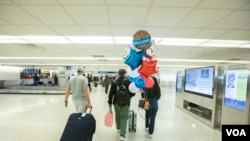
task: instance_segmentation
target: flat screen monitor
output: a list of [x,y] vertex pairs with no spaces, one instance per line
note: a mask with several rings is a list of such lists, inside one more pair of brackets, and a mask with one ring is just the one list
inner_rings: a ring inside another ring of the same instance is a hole
[[182,85],[182,79],[183,81],[182,76],[183,76],[182,73],[177,73],[176,80],[176,92],[178,93],[182,93],[182,88],[183,90]]
[[226,74],[225,91],[224,101],[224,105],[229,107],[241,110],[245,110],[246,102],[247,87],[248,75],[248,71],[246,70],[228,70]]
[[206,97],[211,98],[213,98],[214,79],[214,72],[215,67],[214,66],[211,66],[207,67],[198,68],[186,69],[185,72],[185,76],[184,87],[184,91],[190,93],[195,94]]

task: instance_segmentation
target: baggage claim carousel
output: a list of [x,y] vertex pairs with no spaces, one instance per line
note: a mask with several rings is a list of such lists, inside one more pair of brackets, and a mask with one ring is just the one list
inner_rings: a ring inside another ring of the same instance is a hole
[[5,87],[0,87],[0,94],[56,94],[60,95],[65,94],[66,88],[55,87],[43,86],[3,86]]

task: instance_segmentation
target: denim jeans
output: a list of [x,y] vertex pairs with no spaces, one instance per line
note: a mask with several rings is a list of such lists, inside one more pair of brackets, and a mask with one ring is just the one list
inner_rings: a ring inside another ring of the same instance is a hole
[[148,128],[149,128],[149,134],[151,134],[152,135],[154,131],[155,124],[155,120],[158,109],[158,102],[156,98],[152,98],[154,99],[149,99],[150,105],[150,109],[148,110],[146,110],[145,115],[146,118],[145,123],[145,127]]
[[38,86],[39,82],[38,81],[34,81],[34,86]]
[[120,129],[120,136],[121,136],[125,137],[127,128],[127,124],[129,113],[129,107],[128,105],[124,106],[120,106],[117,104],[114,105],[115,110],[115,114],[116,128],[119,129]]

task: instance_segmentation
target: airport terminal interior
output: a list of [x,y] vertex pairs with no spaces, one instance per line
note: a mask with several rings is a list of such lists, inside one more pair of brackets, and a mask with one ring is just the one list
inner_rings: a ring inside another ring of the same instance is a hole
[[[103,79],[106,75],[111,79],[115,79],[118,75],[118,69],[126,69],[128,78],[131,82],[128,89],[136,94],[131,100],[130,110],[136,111],[137,117],[136,132],[127,132],[125,141],[222,141],[222,125],[250,125],[250,119],[250,56],[250,0],[0,0],[0,136],[0,141],[59,141],[66,125],[69,115],[76,112],[70,94],[68,107],[64,106],[64,97],[69,80],[76,76],[78,66],[82,66],[84,70],[84,75],[89,78],[91,89],[90,96],[93,108],[91,114],[96,118],[96,131],[93,137],[93,141],[119,141],[120,137],[116,130],[114,121],[112,127],[106,127],[104,123],[105,116],[108,111],[108,97],[103,86]],[[156,76],[161,89],[161,96],[155,124],[155,131],[150,139],[145,129],[145,111],[138,107],[138,102],[141,97],[140,89],[153,87],[154,83],[150,76]]]
[[[69,107],[65,108],[64,105],[64,96],[56,94],[55,95],[13,94],[1,94],[0,97],[1,101],[0,126],[1,126],[0,131],[1,133],[0,140],[7,141],[59,141],[67,121],[68,115],[76,111],[70,97],[69,102]],[[145,119],[144,111],[138,108],[135,104],[140,96],[138,94],[132,99],[131,108],[137,112],[137,129],[135,133],[131,133],[127,131],[126,137],[127,141],[164,141],[168,140],[175,141],[221,141],[221,131],[218,129],[214,129],[210,127],[188,115],[175,106],[175,89],[162,88],[163,95],[159,102],[159,110],[157,114],[155,132],[152,138],[149,138],[144,126],[144,117]],[[93,141],[104,141],[108,140],[113,141],[118,141],[120,137],[115,128],[115,124],[111,127],[106,127],[104,124],[104,117],[108,110],[107,96],[104,92],[104,88],[99,84],[97,88],[96,86],[91,93],[92,107],[93,105],[92,113],[96,120],[96,131],[93,137]]]

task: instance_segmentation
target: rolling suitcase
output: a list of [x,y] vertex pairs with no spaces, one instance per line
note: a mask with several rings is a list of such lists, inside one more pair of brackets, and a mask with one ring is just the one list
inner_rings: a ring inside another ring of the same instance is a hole
[[137,117],[137,114],[132,110],[133,111],[129,111],[129,116],[128,127],[128,131],[131,132],[136,132]]
[[91,113],[92,108],[91,108],[89,113],[72,113],[69,117],[65,127],[62,135],[60,141],[92,141],[93,135],[95,133],[96,127],[96,121],[92,114]]

